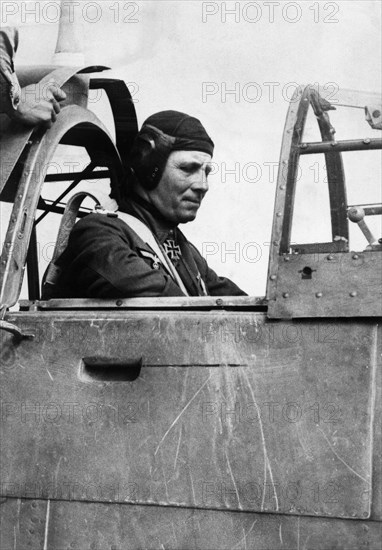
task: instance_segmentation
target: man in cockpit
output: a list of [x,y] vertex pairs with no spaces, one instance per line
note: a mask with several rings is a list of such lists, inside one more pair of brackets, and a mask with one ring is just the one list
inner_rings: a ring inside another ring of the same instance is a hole
[[77,223],[71,233],[67,248],[55,264],[59,274],[56,284],[49,289],[49,297],[96,297],[105,298],[170,296],[245,295],[243,291],[227,278],[220,277],[213,271],[195,247],[188,241],[179,228],[179,224],[192,222],[208,189],[207,177],[210,171],[214,144],[198,119],[178,111],[164,111],[147,118],[136,138],[130,154],[131,175],[116,197],[120,210],[116,213],[96,213],[88,215]]

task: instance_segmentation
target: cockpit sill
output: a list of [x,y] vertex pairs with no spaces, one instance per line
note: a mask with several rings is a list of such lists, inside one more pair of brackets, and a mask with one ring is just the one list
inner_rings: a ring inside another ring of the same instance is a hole
[[24,300],[19,301],[19,311],[70,310],[222,310],[240,310],[260,312],[266,312],[268,301],[265,297],[238,296],[231,296],[217,297],[207,296],[205,297],[167,297],[145,298],[107,299],[53,299],[46,301],[34,300],[36,301]]

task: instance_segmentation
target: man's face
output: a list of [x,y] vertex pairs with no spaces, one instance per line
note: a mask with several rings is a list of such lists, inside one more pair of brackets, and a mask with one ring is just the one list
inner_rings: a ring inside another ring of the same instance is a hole
[[212,168],[210,163],[211,159],[210,155],[204,152],[196,151],[173,151],[169,156],[162,176],[158,185],[155,189],[148,192],[150,202],[154,205],[167,220],[177,223],[185,223],[194,220],[203,198],[208,190],[207,178]]

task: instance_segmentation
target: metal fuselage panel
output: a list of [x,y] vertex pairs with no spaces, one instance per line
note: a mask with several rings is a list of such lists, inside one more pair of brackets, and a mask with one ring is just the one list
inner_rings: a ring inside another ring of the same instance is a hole
[[[380,478],[372,459],[381,442],[376,438],[378,413],[377,326],[374,321],[343,320],[332,322],[318,320],[270,321],[261,313],[229,311],[75,311],[9,313],[6,319],[24,330],[35,332],[35,339],[16,343],[10,334],[3,333],[2,398],[1,494],[8,497],[113,503],[149,504],[192,508],[364,519],[378,517]],[[139,378],[130,382],[123,378],[123,369],[133,369],[142,362]],[[89,357],[95,366],[89,369]]]
[[12,548],[50,548],[54,549],[69,548],[85,550],[128,550],[165,548],[169,550],[190,549],[211,549],[228,550],[245,548],[249,550],[269,549],[278,550],[305,548],[311,550],[325,550],[339,548],[354,550],[365,548],[372,550],[380,550],[380,523],[373,521],[354,521],[332,518],[289,516],[263,513],[222,511],[126,504],[107,505],[100,503],[15,499],[9,498],[0,507],[0,520],[5,527],[0,533],[0,547],[5,549]]

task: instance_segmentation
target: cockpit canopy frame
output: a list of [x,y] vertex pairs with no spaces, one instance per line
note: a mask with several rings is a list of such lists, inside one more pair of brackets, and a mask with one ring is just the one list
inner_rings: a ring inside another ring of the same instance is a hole
[[[312,86],[298,87],[291,101],[286,121],[280,159],[275,202],[267,286],[268,316],[272,318],[382,316],[382,289],[380,283],[382,260],[382,243],[378,242],[371,244],[360,254],[349,251],[349,208],[347,202],[345,177],[342,153],[350,151],[365,151],[382,148],[381,138],[335,141],[335,130],[331,124],[328,112],[335,108],[320,96],[318,90]],[[299,160],[301,155],[324,153],[329,194],[332,240],[328,242],[291,244],[291,236]],[[303,142],[303,134],[309,108],[312,108],[317,119],[322,142]],[[382,207],[375,207],[365,213],[382,214]]]

